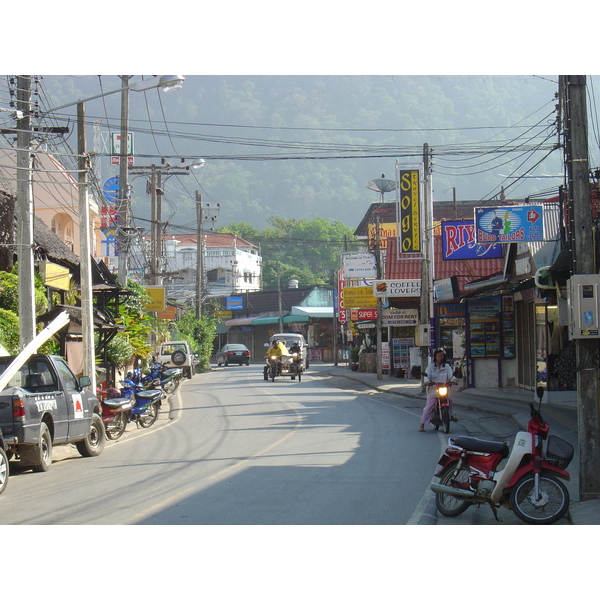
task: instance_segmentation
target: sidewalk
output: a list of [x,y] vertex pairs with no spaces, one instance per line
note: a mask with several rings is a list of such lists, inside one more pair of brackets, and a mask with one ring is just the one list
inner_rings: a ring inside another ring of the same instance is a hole
[[[516,388],[471,388],[452,392],[454,408],[481,411],[508,418],[515,423],[515,431],[526,429],[529,418],[529,402],[537,402],[534,392]],[[420,380],[395,378],[385,374],[379,380],[376,373],[364,373],[351,371],[344,365],[334,366],[326,370],[330,375],[339,376],[354,380],[379,391],[407,397],[419,397],[425,403],[425,394],[421,389]],[[579,463],[577,453],[577,408],[575,404],[551,404],[542,401],[543,414],[548,418],[557,421],[574,432],[566,436],[561,433],[576,449],[576,454],[568,468],[572,481],[578,481],[579,473]],[[578,495],[571,492],[571,501],[569,513],[571,525],[600,525],[600,499],[594,500],[580,501]],[[470,514],[476,516],[480,511],[467,510],[463,515],[467,520]]]

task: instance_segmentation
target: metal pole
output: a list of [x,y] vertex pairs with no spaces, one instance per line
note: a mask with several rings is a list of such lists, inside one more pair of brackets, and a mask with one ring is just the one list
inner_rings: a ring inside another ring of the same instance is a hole
[[92,282],[91,269],[90,214],[87,193],[87,178],[88,160],[86,144],[85,119],[85,104],[81,102],[77,105],[78,125],[78,187],[79,209],[80,239],[81,306],[82,322],[82,335],[84,366],[83,374],[90,377],[92,391],[96,390],[95,353]]
[[[421,201],[422,213],[422,222],[421,229],[423,232],[423,239],[421,242],[422,253],[421,270],[421,289],[420,322],[422,326],[430,323],[430,251],[429,232],[433,222],[430,222],[429,207],[429,178],[430,174],[429,159],[429,148],[426,142],[423,147],[423,161],[424,165],[423,182],[423,197]],[[423,379],[428,363],[428,357],[429,345],[421,347],[421,371]]]
[[35,335],[35,305],[34,282],[33,249],[33,205],[31,153],[30,149],[31,139],[31,75],[17,76],[17,110],[22,111],[23,117],[17,121],[17,221],[18,225],[17,244],[18,266],[18,292],[20,347],[22,348],[32,341]]

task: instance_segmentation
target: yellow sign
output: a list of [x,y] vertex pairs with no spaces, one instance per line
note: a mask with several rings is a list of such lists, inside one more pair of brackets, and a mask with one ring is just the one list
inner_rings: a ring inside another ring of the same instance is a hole
[[404,170],[402,169],[398,171],[399,181],[399,211],[400,230],[399,251],[404,253],[415,252],[419,252],[421,244],[420,235],[420,205],[421,201],[420,174],[419,170]]
[[164,311],[166,304],[166,288],[159,286],[146,286],[145,288],[146,292],[150,299],[145,305],[144,310],[149,312],[156,311]]
[[[382,249],[387,249],[387,237],[397,237],[397,223],[379,223],[380,247]],[[372,223],[368,223],[368,231],[369,247],[375,247],[376,243],[376,224]]]
[[377,306],[377,299],[373,296],[373,287],[344,287],[342,291],[342,297],[344,304],[344,308],[348,309],[355,308],[373,308]]
[[225,319],[231,319],[232,317],[232,311],[228,311],[224,310],[226,311],[215,311],[213,316]]
[[42,277],[46,286],[57,289],[68,291],[71,278],[71,274],[68,269],[56,264],[48,262],[43,262],[41,272]]

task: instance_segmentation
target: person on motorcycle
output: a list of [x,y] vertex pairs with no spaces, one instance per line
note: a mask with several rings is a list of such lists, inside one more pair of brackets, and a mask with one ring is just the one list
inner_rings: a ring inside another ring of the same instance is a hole
[[[272,358],[270,357],[275,356],[279,372],[281,361],[281,357],[284,355],[288,355],[289,353],[286,346],[284,342],[276,340],[274,340],[271,347],[267,351],[267,358]],[[269,368],[269,363],[264,368],[264,375],[266,378]]]
[[[458,381],[454,375],[451,366],[446,363],[446,354],[444,350],[440,348],[435,350],[433,360],[427,367],[424,376],[424,385],[427,386],[427,397],[426,404],[423,411],[419,431],[425,432],[425,423],[429,423],[437,399],[436,383],[452,383]],[[450,416],[452,421],[457,422],[458,418],[452,416],[452,403],[449,397]]]

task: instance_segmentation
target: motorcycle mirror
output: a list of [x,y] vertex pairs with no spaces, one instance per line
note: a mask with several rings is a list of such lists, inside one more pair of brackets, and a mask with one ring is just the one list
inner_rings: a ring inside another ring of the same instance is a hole
[[544,387],[542,386],[538,386],[536,389],[536,393],[539,400],[541,403],[544,393]]

